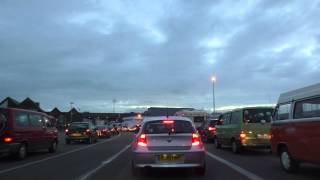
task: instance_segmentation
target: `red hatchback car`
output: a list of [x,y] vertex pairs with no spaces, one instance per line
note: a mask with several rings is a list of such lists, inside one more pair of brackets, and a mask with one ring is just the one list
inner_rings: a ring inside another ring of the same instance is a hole
[[32,151],[42,149],[48,149],[52,153],[57,150],[58,140],[58,132],[54,125],[55,123],[53,118],[43,113],[32,111],[19,109],[9,108],[0,108],[0,154],[10,154],[14,156],[19,159],[24,159],[26,156],[28,151]]

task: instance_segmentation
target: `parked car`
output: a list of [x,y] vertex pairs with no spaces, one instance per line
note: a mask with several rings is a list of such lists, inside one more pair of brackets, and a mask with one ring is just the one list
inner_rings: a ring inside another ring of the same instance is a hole
[[100,138],[108,138],[112,136],[110,135],[112,135],[110,130],[109,129],[106,125],[98,125],[96,126],[98,135]]
[[231,146],[234,153],[237,153],[246,148],[270,148],[270,124],[272,116],[274,109],[270,107],[252,107],[248,108],[244,108],[236,109],[232,111],[225,113],[219,117],[218,125],[217,123],[216,128],[216,135],[215,144],[216,148],[220,148],[222,144],[223,145]]
[[271,128],[271,140],[272,150],[275,154],[279,155],[281,164],[284,170],[288,172],[294,172],[298,170],[301,162],[320,163],[320,87],[320,83],[315,85],[296,90],[281,94],[276,107]]
[[10,154],[14,156],[19,159],[24,159],[29,151],[33,151],[43,149],[48,149],[52,153],[56,152],[58,144],[58,132],[55,126],[54,122],[51,117],[44,113],[37,112],[28,110],[17,109],[11,108],[0,108],[0,154]]
[[153,117],[144,119],[142,127],[132,144],[132,169],[133,175],[138,175],[143,169],[141,168],[195,168],[196,173],[200,175],[204,175],[206,170],[205,155],[205,151],[200,137],[197,133],[193,122],[189,118],[172,116],[174,117]]
[[98,135],[95,126],[90,122],[74,122],[70,124],[70,125],[65,131],[65,142],[66,144],[70,144],[72,142],[86,142],[89,144],[93,143],[98,141]]
[[217,119],[211,119],[207,121],[202,125],[202,126],[197,129],[201,137],[202,141],[207,142],[214,142],[214,141],[216,134],[216,129],[215,127],[218,121]]

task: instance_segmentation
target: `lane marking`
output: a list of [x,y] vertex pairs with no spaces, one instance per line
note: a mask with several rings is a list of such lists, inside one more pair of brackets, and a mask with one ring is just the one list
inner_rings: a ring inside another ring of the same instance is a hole
[[120,137],[122,135],[120,134],[116,136],[101,142],[96,143],[88,146],[83,147],[73,150],[63,153],[53,156],[42,159],[35,161],[31,162],[21,165],[6,169],[2,170],[0,170],[0,174],[2,174],[19,169],[30,166],[41,163],[42,162],[57,158],[65,156],[72,153],[84,150],[101,144],[108,142],[112,140],[114,140]]
[[258,175],[255,174],[246,170],[239,166],[224,159],[209,152],[206,152],[207,155],[212,158],[226,165],[234,170],[247,177],[248,179],[253,180],[263,180],[263,178],[258,176]]
[[125,146],[122,150],[115,154],[113,156],[102,162],[101,163],[100,165],[83,175],[79,178],[77,179],[80,180],[85,180],[89,178],[99,170],[105,166],[110,163],[118,157],[128,149],[131,145],[130,143],[129,145]]

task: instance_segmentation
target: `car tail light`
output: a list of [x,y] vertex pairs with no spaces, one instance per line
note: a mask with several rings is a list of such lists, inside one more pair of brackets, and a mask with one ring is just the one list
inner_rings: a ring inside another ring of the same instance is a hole
[[4,142],[9,143],[13,141],[13,138],[9,137],[5,137],[4,140]]
[[173,124],[175,122],[172,120],[164,120],[163,123],[166,124]]
[[90,129],[86,129],[86,133],[90,133],[92,131]]
[[192,136],[192,146],[198,146],[202,143],[201,142],[199,135],[195,133],[193,133]]
[[68,133],[70,131],[67,129],[65,129],[65,133]]
[[138,146],[146,147],[147,146],[147,142],[146,135],[145,134],[141,134],[137,141]]
[[217,129],[214,127],[209,127],[208,130],[211,131],[215,131]]
[[240,136],[241,139],[245,139],[246,137],[246,133],[243,131],[241,131]]

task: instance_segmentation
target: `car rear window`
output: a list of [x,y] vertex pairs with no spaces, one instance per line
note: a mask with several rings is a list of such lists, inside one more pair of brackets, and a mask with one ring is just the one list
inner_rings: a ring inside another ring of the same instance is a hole
[[271,118],[273,111],[273,109],[271,108],[269,109],[248,109],[244,110],[244,112],[243,116],[245,122],[250,123],[261,123],[262,120],[265,120],[267,122],[271,122]]
[[174,123],[167,124],[162,120],[160,120],[158,121],[147,122],[144,126],[143,132],[147,134],[160,134],[173,133],[177,134],[178,133],[193,133],[194,131],[194,129],[190,121],[176,120],[172,122]]
[[69,128],[70,130],[77,129],[85,129],[89,128],[89,124],[87,123],[72,123]]
[[4,131],[6,129],[8,116],[7,112],[4,110],[0,109],[0,132]]

